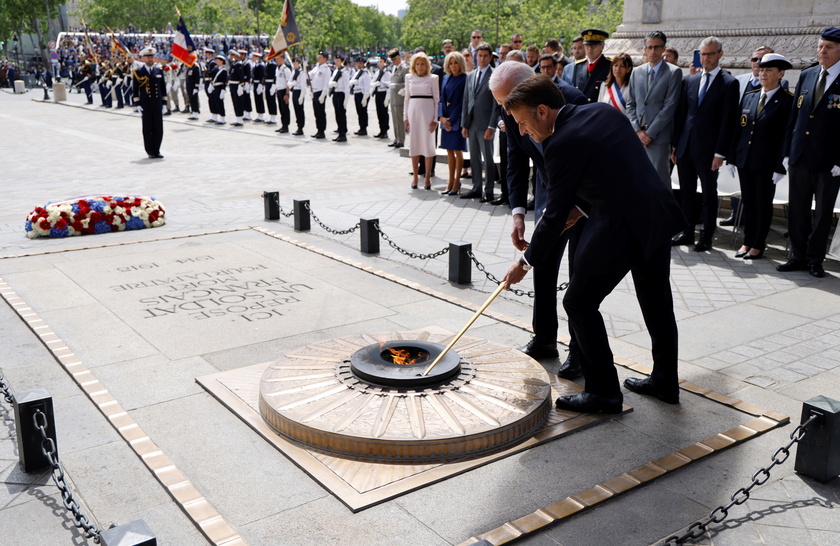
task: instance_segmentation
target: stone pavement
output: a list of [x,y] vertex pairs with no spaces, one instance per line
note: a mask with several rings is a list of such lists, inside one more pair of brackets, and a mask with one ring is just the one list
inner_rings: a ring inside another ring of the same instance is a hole
[[[351,137],[346,145],[275,134],[272,127],[210,128],[176,113],[166,119],[162,161],[145,160],[138,115],[83,106],[80,94],[70,94],[69,106],[32,101],[42,93],[0,94],[3,205],[0,209],[0,274],[50,325],[248,544],[308,544],[343,541],[380,543],[456,544],[747,419],[684,391],[680,407],[667,407],[628,393],[625,400],[635,408],[630,414],[354,514],[195,385],[194,377],[267,361],[281,351],[340,335],[437,325],[457,331],[470,315],[465,309],[423,296],[423,286],[480,305],[494,286],[474,269],[472,286],[454,286],[446,280],[447,258],[411,260],[382,242],[379,257],[360,255],[357,234],[333,236],[314,224],[311,233],[295,233],[290,219],[263,221],[262,191],[279,191],[281,206],[290,211],[292,199],[309,199],[314,213],[331,228],[346,229],[363,217],[378,217],[382,230],[402,247],[418,253],[432,253],[457,240],[471,241],[477,258],[499,277],[516,256],[509,242],[510,221],[506,209],[409,189],[408,162],[378,139]],[[725,502],[784,443],[799,418],[801,402],[819,394],[840,398],[840,288],[837,263],[827,261],[825,279],[774,271],[784,257],[784,223],[775,224],[768,259],[749,262],[732,258],[731,232],[721,229],[712,252],[699,254],[681,247],[672,253],[672,284],[680,333],[681,378],[790,417],[792,424],[703,460],[523,540],[535,544],[642,544],[659,542]],[[315,283],[332,297],[305,307],[312,328],[253,334],[254,338],[206,337],[210,349],[176,343],[190,333],[150,327],[108,310],[113,303],[98,285],[96,269],[85,265],[175,251],[198,256],[207,248],[226,258],[256,255]],[[59,452],[84,509],[100,526],[144,518],[164,544],[202,544],[203,537],[93,404],[11,309],[3,303],[0,368],[14,392],[44,386],[56,399]],[[830,544],[840,540],[840,481],[820,484],[796,474],[791,461],[774,470],[772,478],[700,544]],[[37,205],[79,195],[108,192],[153,195],[168,207],[164,228],[61,240],[28,240],[23,233],[24,216]],[[14,544],[84,542],[61,507],[60,496],[46,474],[26,475],[18,469],[13,416],[2,406],[7,433],[0,438],[0,532]],[[603,310],[615,355],[650,366],[649,340],[628,278],[604,303]],[[383,280],[248,230],[201,236],[208,232],[260,226],[417,283],[420,291],[392,287]],[[524,330],[483,316],[470,333],[516,346],[528,340]],[[530,321],[530,300],[505,293],[492,307],[521,321]],[[105,248],[98,246],[191,235],[196,237]],[[329,312],[343,298],[357,303]]]

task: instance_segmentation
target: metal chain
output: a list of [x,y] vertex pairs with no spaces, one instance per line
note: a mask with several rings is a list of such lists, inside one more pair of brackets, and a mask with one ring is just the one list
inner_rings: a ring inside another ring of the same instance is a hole
[[14,402],[8,385],[5,382],[2,372],[0,372],[0,393],[2,393],[4,398],[7,403],[13,406]]
[[278,202],[278,205],[279,213],[284,217],[288,218],[294,215],[294,209],[290,212],[286,213],[282,207]]
[[779,448],[772,457],[772,463],[765,468],[761,468],[753,474],[751,484],[746,487],[741,487],[732,494],[730,502],[714,508],[706,519],[692,523],[684,534],[679,536],[675,535],[669,537],[664,541],[664,545],[677,544],[682,544],[691,539],[697,539],[702,537],[710,524],[723,522],[729,516],[729,511],[733,506],[742,504],[747,501],[753,488],[764,484],[770,479],[770,472],[774,467],[783,463],[789,458],[792,446],[804,439],[806,427],[822,415],[814,411],[809,419],[795,428],[790,435],[791,440],[786,445]]
[[[477,269],[485,275],[487,279],[496,284],[501,284],[501,280],[500,280],[487,270],[485,266],[480,262],[477,259],[472,251],[468,251],[468,255],[475,265]],[[535,293],[533,290],[527,291],[510,287],[509,291],[518,296],[526,296],[530,298],[535,298]],[[558,292],[565,290],[568,286],[568,282],[562,282],[557,288]]]
[[60,491],[65,508],[72,513],[75,520],[75,526],[83,530],[87,538],[91,538],[95,544],[100,544],[100,530],[94,525],[90,523],[87,517],[81,511],[79,505],[65,481],[64,471],[59,461],[55,443],[46,433],[47,422],[46,415],[38,408],[33,415],[33,421],[36,428],[40,431],[42,440],[41,445],[41,451],[49,462],[52,468],[52,479]]
[[309,203],[304,203],[304,206],[309,213],[314,221],[326,231],[333,234],[338,235],[344,235],[352,233],[361,227],[361,222],[357,222],[354,227],[344,230],[336,230],[329,227],[322,222],[320,220],[313,212],[310,207]]
[[428,254],[415,253],[404,249],[398,246],[387,234],[383,232],[377,221],[374,225],[374,227],[388,244],[397,251],[413,259],[421,259],[426,260],[435,258],[446,254],[449,250],[448,246],[436,252]]

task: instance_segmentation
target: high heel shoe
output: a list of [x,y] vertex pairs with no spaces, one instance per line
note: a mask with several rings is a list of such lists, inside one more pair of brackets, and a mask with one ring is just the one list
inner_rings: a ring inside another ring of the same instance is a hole
[[412,190],[417,190],[418,188],[419,187],[415,184],[414,184],[410,186]]
[[746,257],[751,249],[748,249],[744,251],[740,251],[740,250],[734,254],[734,257],[737,258],[742,258]]
[[749,260],[760,259],[763,257],[764,253],[764,249],[761,249],[758,254],[747,254],[742,257],[746,260]]

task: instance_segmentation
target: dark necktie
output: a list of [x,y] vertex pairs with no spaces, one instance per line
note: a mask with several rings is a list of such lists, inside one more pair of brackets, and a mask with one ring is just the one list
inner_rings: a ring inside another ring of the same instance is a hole
[[476,82],[474,90],[475,93],[477,93],[480,85],[482,72],[483,71],[479,70],[476,77]]
[[711,81],[711,74],[706,73],[702,76],[706,78],[705,84],[701,88],[698,95],[698,104],[701,103],[707,91]]
[[823,69],[817,84],[814,94],[814,101],[813,106],[815,107],[817,105],[824,93],[828,71],[829,70]]
[[756,117],[758,117],[765,106],[766,96],[766,95],[762,90],[760,100],[757,107],[756,112]]

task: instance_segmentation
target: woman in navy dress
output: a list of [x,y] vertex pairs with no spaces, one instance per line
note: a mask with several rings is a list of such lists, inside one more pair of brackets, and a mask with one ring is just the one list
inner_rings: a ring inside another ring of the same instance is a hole
[[444,62],[444,68],[445,74],[442,87],[438,113],[441,129],[441,148],[447,149],[449,174],[447,189],[440,194],[444,195],[458,195],[460,187],[460,174],[463,167],[463,151],[466,151],[466,140],[461,133],[460,121],[466,80],[466,61],[461,53],[454,51],[446,55]]

